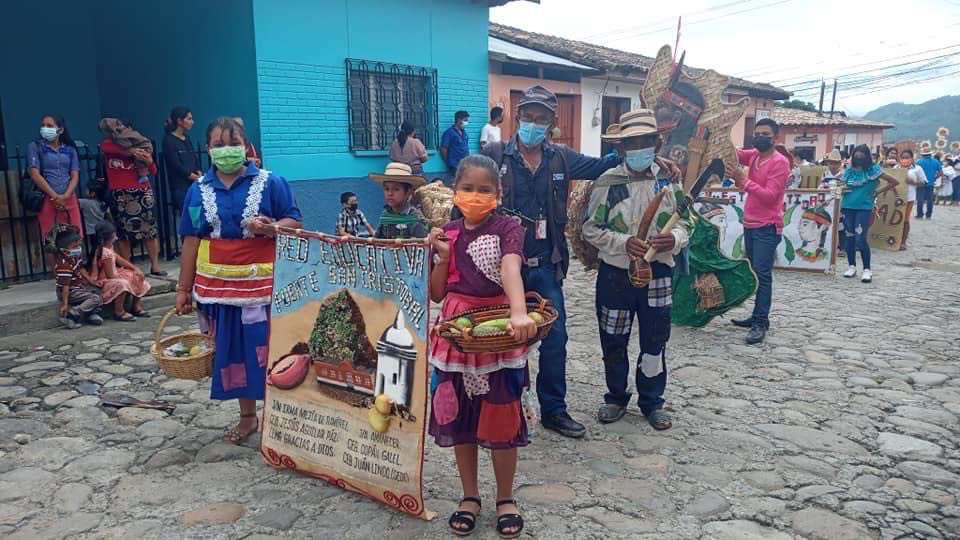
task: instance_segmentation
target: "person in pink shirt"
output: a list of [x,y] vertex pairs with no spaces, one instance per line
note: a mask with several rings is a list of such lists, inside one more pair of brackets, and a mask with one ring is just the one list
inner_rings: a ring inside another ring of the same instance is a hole
[[753,149],[741,149],[737,151],[740,164],[749,168],[746,173],[741,167],[727,165],[727,176],[734,180],[736,187],[746,193],[743,218],[745,252],[759,281],[752,315],[745,319],[732,321],[734,325],[750,329],[745,339],[746,343],[753,344],[762,342],[769,327],[769,314],[772,302],[773,269],[777,248],[782,238],[784,205],[784,194],[791,172],[789,160],[774,148],[774,139],[779,131],[779,125],[772,119],[767,118],[757,121],[752,139]]

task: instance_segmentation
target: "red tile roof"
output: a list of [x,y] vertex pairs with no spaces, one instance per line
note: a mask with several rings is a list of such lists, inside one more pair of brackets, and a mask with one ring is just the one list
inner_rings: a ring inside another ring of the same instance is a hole
[[[605,71],[611,74],[618,73],[626,75],[633,74],[644,75],[646,71],[654,62],[654,58],[589,43],[526,31],[520,29],[491,22],[489,32],[491,36],[520,45]],[[789,98],[789,92],[765,83],[756,83],[742,79],[731,77],[730,82],[731,87],[747,90],[750,95],[768,99],[781,100]],[[697,68],[684,67],[693,77],[705,71]]]
[[821,113],[781,107],[775,107],[772,113],[772,118],[782,126],[839,126],[857,128],[891,129],[896,127],[892,124],[848,117],[842,112],[835,112],[832,119],[828,113]]

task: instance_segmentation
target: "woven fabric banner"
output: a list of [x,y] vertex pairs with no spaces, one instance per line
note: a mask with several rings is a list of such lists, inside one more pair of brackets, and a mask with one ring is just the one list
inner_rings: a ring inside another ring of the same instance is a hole
[[422,472],[427,393],[428,247],[412,241],[405,245],[375,240],[343,240],[315,233],[297,231],[277,238],[267,384],[261,452],[269,465],[292,469],[329,482],[341,488],[374,498],[400,511],[426,519],[433,516],[423,507]]

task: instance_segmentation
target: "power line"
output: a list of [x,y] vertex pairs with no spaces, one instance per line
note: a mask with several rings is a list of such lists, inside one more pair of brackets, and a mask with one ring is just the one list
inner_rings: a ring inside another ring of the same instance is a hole
[[[779,0],[777,1],[747,9],[723,14],[708,18],[685,23],[684,26],[690,26],[709,22],[751,11],[754,11],[783,4],[794,0]],[[675,31],[675,25],[664,26],[654,30],[638,33],[628,33],[621,37],[635,38],[654,34],[663,33],[667,31]]]
[[960,74],[960,70],[954,71],[925,78],[903,82],[898,84],[890,85],[878,88],[871,89],[866,91],[848,95],[844,97],[852,97],[870,94],[909,85],[925,83],[941,79]]
[[[633,31],[641,30],[676,20],[676,17],[660,19],[650,23],[636,26],[624,27],[615,30],[588,34],[578,39],[585,40],[593,37],[602,36],[611,36]],[[715,11],[741,4],[756,1],[754,0],[737,0],[731,2],[686,13],[679,14],[678,17],[686,17]]]
[[[960,47],[960,42],[955,44],[919,52],[878,60],[845,66],[836,70],[838,72],[842,70],[891,62],[914,56],[953,49]],[[811,73],[804,75],[771,81],[770,84],[785,86],[794,86],[802,83],[815,82],[825,79],[835,79],[851,74],[839,75],[829,75],[825,76],[821,73]],[[907,64],[921,62],[938,57],[930,57],[912,61],[901,64],[897,64],[885,67],[894,67]],[[812,77],[818,74],[820,77],[804,81],[791,83],[790,81],[804,77]],[[960,51],[956,51],[948,54],[955,54],[960,53]]]
[[[910,76],[927,71],[948,69],[954,67],[960,66],[960,64],[945,64],[941,61],[939,62],[934,62],[924,67],[902,70],[898,72],[878,75],[845,81],[837,85],[841,88],[847,90],[871,85],[887,80]],[[821,88],[820,84],[800,89],[794,92],[794,96],[807,95],[813,95]]]

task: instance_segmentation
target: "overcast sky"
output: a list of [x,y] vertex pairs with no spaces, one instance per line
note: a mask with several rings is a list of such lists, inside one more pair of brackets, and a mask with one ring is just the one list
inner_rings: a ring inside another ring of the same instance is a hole
[[[678,16],[684,16],[679,48],[687,51],[686,64],[779,86],[797,93],[797,98],[816,103],[819,99],[819,78],[840,78],[837,109],[860,115],[890,102],[920,103],[939,96],[960,94],[960,0],[776,0],[541,0],[539,4],[518,1],[491,10],[491,20],[526,30],[576,39],[654,57],[660,46],[674,43]],[[845,80],[851,88],[843,89]]]

